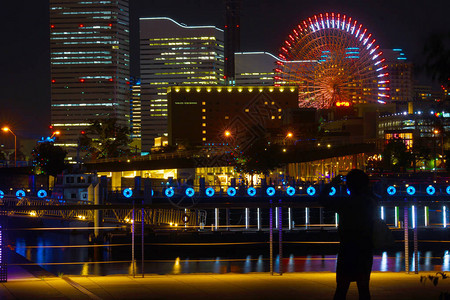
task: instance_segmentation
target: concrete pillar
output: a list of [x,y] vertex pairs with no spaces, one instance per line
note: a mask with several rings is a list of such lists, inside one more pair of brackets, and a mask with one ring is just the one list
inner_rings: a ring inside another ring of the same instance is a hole
[[150,204],[152,203],[152,192],[151,179],[149,178],[145,178],[143,179],[144,191],[144,202]]
[[112,190],[117,190],[122,188],[121,182],[122,172],[112,172],[112,176],[111,180]]
[[[94,187],[94,205],[101,205],[105,202],[107,194],[107,178],[106,176],[102,176],[99,183]],[[103,216],[103,212],[104,211],[96,209],[98,210],[94,210],[94,234],[95,238],[99,238],[99,227],[102,226]]]

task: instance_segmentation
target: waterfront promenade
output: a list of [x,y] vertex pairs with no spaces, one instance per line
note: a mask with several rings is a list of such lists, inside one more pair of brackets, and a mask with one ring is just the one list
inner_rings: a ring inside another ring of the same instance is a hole
[[[285,273],[281,276],[277,275],[272,276],[268,273],[228,274],[194,274],[172,275],[146,275],[145,278],[119,275],[115,276],[53,276],[45,275],[37,277],[18,266],[11,266],[9,282],[0,284],[0,299],[172,299],[247,299],[332,299],[335,286],[335,274],[330,272]],[[417,299],[438,300],[441,291],[450,291],[450,279],[440,280],[438,286],[433,286],[430,281],[425,284],[420,283],[420,276],[434,273],[411,274],[387,272],[374,272],[372,276],[371,285],[372,299],[379,299],[412,300]],[[356,285],[352,283],[347,300],[358,299]]]

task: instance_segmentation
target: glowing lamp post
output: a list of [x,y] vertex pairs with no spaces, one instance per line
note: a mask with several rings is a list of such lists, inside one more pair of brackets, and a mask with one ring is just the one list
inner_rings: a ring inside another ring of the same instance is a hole
[[54,131],[51,136],[50,139],[51,139],[56,135],[57,136],[61,134],[61,132],[59,131]]
[[17,167],[17,140],[16,136],[13,132],[9,127],[4,127],[1,129],[5,132],[10,132],[14,137],[14,146],[15,162],[15,167]]

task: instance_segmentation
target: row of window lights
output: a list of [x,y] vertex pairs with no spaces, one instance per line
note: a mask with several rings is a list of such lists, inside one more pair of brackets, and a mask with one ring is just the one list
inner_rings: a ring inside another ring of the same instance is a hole
[[[245,89],[241,88],[226,88],[228,92],[232,92],[232,91],[237,89],[238,92],[241,92]],[[259,93],[260,92],[263,92],[265,89],[269,91],[270,92],[272,92],[276,89],[272,88],[258,88]],[[219,87],[214,87],[214,90],[221,93],[223,88]],[[280,92],[284,92],[286,88],[278,87],[277,86],[277,90]],[[197,92],[201,92],[204,88],[197,87],[199,88],[195,88],[195,89]],[[249,92],[253,92],[254,88],[248,87],[250,88],[246,88]],[[297,89],[291,87],[291,88],[288,89],[292,92],[293,92]],[[185,88],[186,93],[191,91],[191,88]],[[207,93],[212,91],[212,88],[206,88]],[[181,89],[179,88],[175,88],[175,92],[180,92]]]

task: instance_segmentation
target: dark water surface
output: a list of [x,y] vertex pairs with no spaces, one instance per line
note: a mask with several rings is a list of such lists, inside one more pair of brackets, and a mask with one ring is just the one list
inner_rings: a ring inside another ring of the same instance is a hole
[[[107,247],[89,244],[89,234],[93,231],[35,230],[12,230],[8,237],[8,243],[16,252],[54,274],[87,275],[132,274],[133,270],[131,244],[122,245],[114,244]],[[269,272],[270,268],[269,257],[269,246],[266,242],[254,243],[234,243],[219,245],[214,244],[182,246],[178,244],[165,245],[150,243],[145,246],[145,260],[144,269],[145,273],[168,274],[193,273],[221,273],[234,272],[238,273],[261,272]],[[336,244],[331,243],[313,247],[291,244],[284,247],[282,261],[277,253],[278,245],[274,246],[274,271],[278,272],[281,265],[283,272],[335,271],[336,265]],[[421,247],[419,253],[419,271],[450,271],[450,254],[445,243],[428,250]],[[404,255],[402,251],[387,252],[377,253],[374,258],[373,271],[386,271],[401,272],[405,270]],[[141,262],[140,245],[136,244],[136,262],[134,266],[137,273],[142,273]],[[414,256],[411,252],[409,268],[414,271]],[[136,237],[137,244],[141,237]]]

